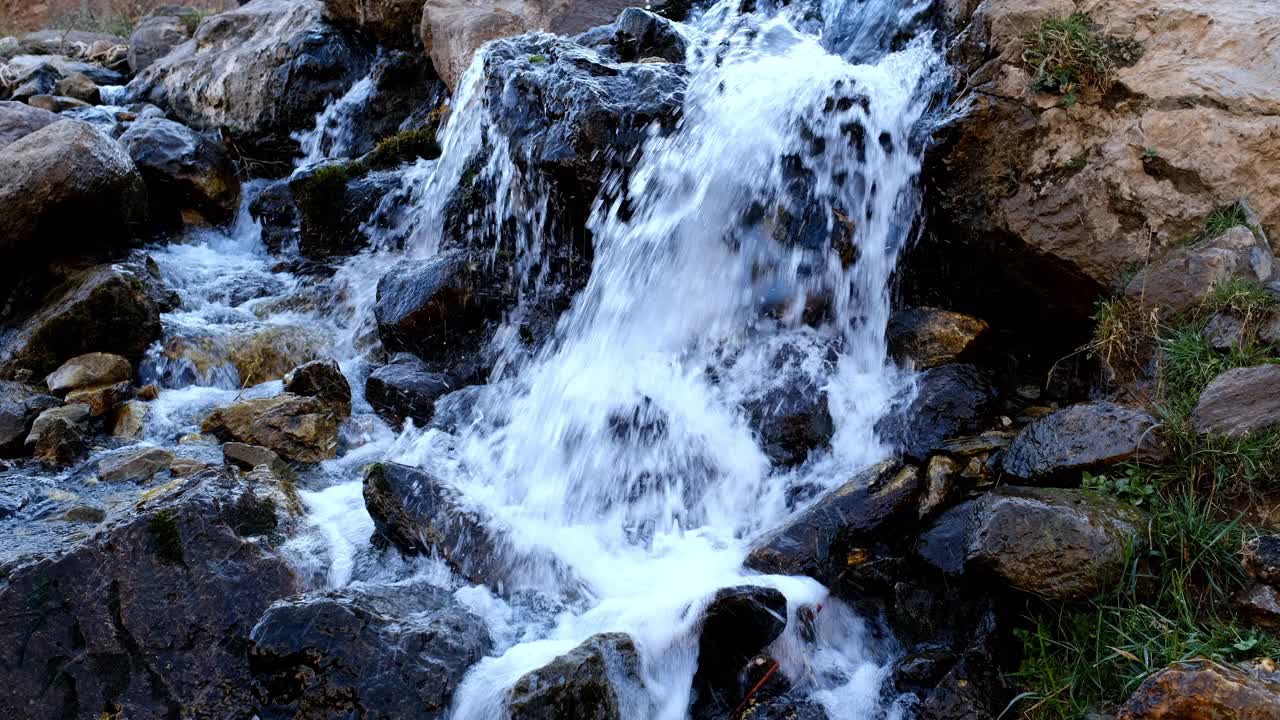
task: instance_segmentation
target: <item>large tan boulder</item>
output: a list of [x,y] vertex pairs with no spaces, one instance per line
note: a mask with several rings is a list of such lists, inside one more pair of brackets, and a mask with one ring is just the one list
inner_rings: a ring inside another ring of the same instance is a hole
[[[1048,260],[1055,274],[1097,289],[1119,286],[1126,275],[1200,235],[1211,212],[1246,197],[1266,228],[1280,225],[1280,85],[1280,55],[1268,41],[1280,33],[1280,14],[1270,0],[1230,2],[1151,0],[983,0],[950,51],[960,73],[959,118],[932,157],[942,217],[970,241],[997,239],[1035,258]],[[1023,59],[1026,35],[1047,18],[1064,17],[1078,11],[1088,13],[1098,33],[1129,49],[1116,55],[1113,84],[1078,88],[1072,98],[1032,89],[1032,69]]]
[[636,0],[484,0],[427,0],[422,9],[420,29],[422,43],[433,62],[440,77],[453,89],[470,64],[476,50],[490,40],[541,30],[563,35],[573,35],[613,21],[624,8],[635,6],[644,7],[647,3]]

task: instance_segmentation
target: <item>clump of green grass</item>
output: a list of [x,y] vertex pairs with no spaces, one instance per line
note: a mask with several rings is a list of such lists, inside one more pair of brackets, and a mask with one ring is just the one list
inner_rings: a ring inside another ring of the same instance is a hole
[[1156,316],[1146,311],[1137,303],[1125,298],[1113,298],[1101,301],[1095,307],[1093,335],[1085,349],[1090,356],[1098,359],[1113,377],[1123,382],[1131,381],[1141,370],[1149,358],[1153,346],[1156,329]]
[[364,164],[373,169],[385,169],[418,159],[434,159],[440,156],[441,150],[437,142],[437,129],[434,125],[402,131],[381,141],[363,160]]
[[1082,89],[1106,90],[1112,84],[1115,65],[1111,43],[1105,37],[1093,30],[1089,16],[1081,11],[1066,17],[1047,18],[1026,36],[1023,59],[1033,70],[1032,88],[1042,92],[1054,92],[1064,96],[1064,102],[1072,104]]
[[1247,215],[1243,207],[1238,202],[1233,204],[1218,208],[1211,213],[1206,220],[1204,232],[1200,238],[1204,239],[1210,239],[1221,235],[1235,227],[1249,225]]
[[184,556],[177,515],[173,510],[164,509],[157,512],[148,520],[147,531],[151,537],[156,555],[164,560],[179,564],[184,563]]

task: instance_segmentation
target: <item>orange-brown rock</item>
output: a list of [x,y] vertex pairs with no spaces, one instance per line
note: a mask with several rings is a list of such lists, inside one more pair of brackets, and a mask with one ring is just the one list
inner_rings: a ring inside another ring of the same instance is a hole
[[1257,667],[1250,672],[1205,661],[1177,664],[1158,672],[1147,679],[1120,709],[1116,720],[1280,720],[1280,675]]

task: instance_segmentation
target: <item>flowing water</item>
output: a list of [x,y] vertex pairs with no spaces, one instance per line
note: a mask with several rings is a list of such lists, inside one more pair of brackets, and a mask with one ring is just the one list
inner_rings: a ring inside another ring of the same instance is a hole
[[[331,279],[280,272],[248,214],[225,232],[203,230],[152,254],[184,305],[164,318],[166,335],[235,343],[247,333],[299,328],[342,364],[356,394],[354,418],[343,428],[341,454],[303,479],[310,528],[288,548],[316,587],[399,581],[418,574],[449,588],[487,621],[499,647],[468,673],[450,714],[458,720],[497,718],[514,681],[599,632],[631,634],[641,653],[643,685],[622,693],[627,718],[684,718],[688,713],[700,610],[719,588],[748,584],[776,587],[787,596],[791,623],[771,650],[799,694],[823,702],[832,718],[898,718],[906,709],[881,691],[895,647],[810,578],[760,576],[741,567],[749,545],[812,498],[847,481],[855,471],[889,455],[873,429],[894,396],[909,389],[911,378],[888,361],[884,337],[890,276],[916,216],[919,148],[912,135],[927,106],[941,61],[927,34],[908,39],[928,3],[822,0],[824,23],[807,20],[801,10],[767,7],[742,16],[733,1],[718,3],[690,22],[689,82],[679,127],[646,140],[619,202],[598,202],[590,222],[596,253],[590,278],[544,349],[531,357],[507,352],[471,420],[455,433],[381,424],[361,397],[371,344],[371,310],[377,278],[397,259],[431,256],[439,245],[446,200],[486,141],[488,157],[481,173],[499,189],[485,221],[519,220],[521,265],[535,266],[547,213],[547,196],[535,179],[523,176],[501,136],[488,131],[483,52],[459,84],[437,162],[421,162],[404,175],[410,202],[390,238],[344,264]],[[360,467],[384,459],[423,467],[448,482],[490,521],[514,570],[502,588],[468,587],[436,560],[394,560],[368,546],[372,523],[362,504]],[[244,389],[234,368],[167,357],[156,349],[145,371],[167,388],[152,409],[146,439],[157,444],[195,427],[203,413],[238,396],[279,393],[279,381]],[[773,467],[748,424],[744,406],[769,402],[800,386],[825,390],[836,430],[831,449],[790,470]],[[316,129],[302,136],[306,165],[343,155],[351,114],[367,111],[368,79],[319,116]],[[796,632],[800,608],[819,609],[813,634]],[[817,299],[829,319],[815,330],[802,320]],[[795,241],[796,227],[824,241]]]

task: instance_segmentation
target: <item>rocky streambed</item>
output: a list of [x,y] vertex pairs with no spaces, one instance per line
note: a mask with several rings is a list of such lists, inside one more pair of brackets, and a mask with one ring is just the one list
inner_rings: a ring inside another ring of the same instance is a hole
[[255,0],[221,14],[162,7],[141,18],[130,37],[52,30],[0,41],[0,426],[0,695],[17,718],[747,718],[1280,718],[1280,619],[1274,479],[1280,478],[1280,309],[1273,275],[1276,19],[1264,2],[773,2],[639,3]]

